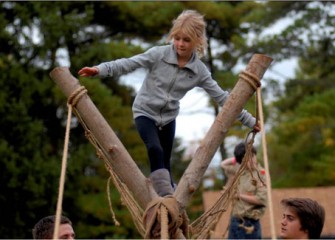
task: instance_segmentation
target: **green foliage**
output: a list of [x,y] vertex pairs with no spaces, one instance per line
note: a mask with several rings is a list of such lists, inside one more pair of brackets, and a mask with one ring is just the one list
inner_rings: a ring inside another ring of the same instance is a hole
[[[50,69],[61,61],[56,53],[60,49],[67,49],[72,57],[84,46],[86,39],[81,36],[81,28],[91,20],[90,4],[62,2],[57,3],[45,2],[24,2],[19,4],[15,2],[3,2],[2,5],[0,41],[4,43],[5,51],[0,52],[0,68],[2,73],[0,77],[1,90],[0,94],[1,130],[0,136],[1,168],[0,201],[3,210],[0,219],[0,233],[3,238],[31,238],[31,230],[36,222],[41,218],[55,213],[65,129],[65,121],[67,113],[66,100],[48,76]],[[106,182],[109,175],[102,161],[95,156],[95,151],[85,138],[83,128],[77,124],[71,130],[67,172],[63,203],[63,213],[73,221],[75,229],[81,225],[86,229],[90,226],[91,231],[76,232],[79,238],[102,238],[106,236],[122,237],[137,236],[133,225],[129,224],[119,230],[111,229],[111,214],[103,208],[97,215],[94,209],[99,206],[108,207],[108,201],[97,196],[106,196]],[[120,98],[99,81],[92,80],[83,82],[96,104],[111,125],[115,126],[121,139],[129,146],[130,152],[135,153],[140,162],[145,160],[144,148],[135,132],[132,121],[131,104],[130,90],[116,91],[124,93]],[[120,211],[129,216],[124,206]],[[93,59],[95,55],[87,51],[87,55]],[[101,54],[101,58],[110,58]],[[136,46],[131,49],[139,51]],[[116,235],[117,230],[123,234]],[[80,201],[86,197],[86,202]],[[105,229],[99,223],[105,224]],[[128,47],[124,44],[122,48]]]
[[[334,17],[328,12],[331,7],[329,2],[310,3],[306,2],[182,2],[111,2],[1,2],[0,25],[0,88],[0,156],[0,202],[2,209],[0,219],[0,233],[3,238],[31,238],[31,229],[40,218],[55,213],[67,113],[66,98],[49,78],[49,72],[56,66],[68,66],[75,77],[80,68],[123,57],[128,57],[143,51],[146,45],[162,44],[174,18],[184,9],[195,9],[204,14],[208,24],[207,30],[208,38],[220,44],[220,51],[214,52],[210,44],[205,62],[210,67],[214,77],[224,89],[231,90],[238,79],[233,69],[243,60],[249,60],[254,51],[268,53],[278,61],[292,56],[299,57],[299,69],[295,77],[286,82],[284,91],[270,91],[278,97],[270,106],[271,112],[264,108],[266,117],[273,127],[268,135],[273,185],[279,187],[333,185],[335,180],[333,161],[335,140],[334,121],[334,65]],[[62,212],[72,220],[78,238],[140,238],[127,209],[121,202],[120,196],[114,186],[110,188],[113,208],[121,227],[114,226],[108,203],[106,186],[109,174],[103,163],[96,155],[96,151],[86,138],[82,127],[73,116],[70,140],[69,153]],[[120,139],[145,175],[149,173],[148,162],[145,148],[137,133],[132,120],[131,105],[136,93],[132,88],[120,84],[119,76],[104,79],[80,78],[80,82],[88,89],[89,96]],[[282,17],[294,15],[298,16],[293,23],[276,36],[267,37],[251,44],[245,37],[251,32],[258,34],[265,26],[269,26]],[[180,140],[176,138],[172,159],[173,177],[177,183],[190,162],[182,162],[183,149]],[[194,195],[187,210],[191,221],[202,214],[201,186]],[[247,132],[237,123],[228,133],[243,138]],[[268,90],[278,89],[276,79],[267,79]],[[245,107],[254,114],[255,99],[251,100]],[[323,24],[315,31],[308,28],[315,23]]]
[[[331,12],[334,6],[332,2],[326,1],[322,2],[318,1],[284,1],[280,2],[274,1],[270,1],[265,5],[265,10],[262,14],[263,24],[260,25],[261,27],[274,25],[280,20],[285,20],[292,19],[292,23],[291,23],[279,33],[259,37],[252,42],[253,48],[255,51],[268,54],[276,60],[274,61],[280,61],[294,56],[299,57],[306,57],[308,50],[313,42],[318,39],[324,39],[330,37],[334,24],[334,20]],[[257,33],[265,29],[261,28],[257,30]]]
[[329,160],[334,154],[334,127],[335,123],[333,117],[335,113],[333,99],[335,92],[333,89],[320,94],[316,94],[301,101],[293,112],[286,114],[287,118],[284,122],[275,127],[273,131],[269,142],[271,146],[270,159],[276,159],[273,162],[273,180],[275,180],[275,186],[293,187],[310,186],[323,186],[332,185],[335,179],[333,174],[323,174],[325,171],[330,173],[335,170],[333,165]]
[[[273,185],[275,187],[305,187],[334,185],[333,167],[329,162],[333,155],[332,145],[334,134],[333,119],[334,113],[331,99],[333,95],[334,79],[334,49],[333,45],[334,39],[334,13],[333,15],[334,5],[328,1],[322,2],[318,1],[306,2],[276,2],[268,1],[263,8],[258,8],[259,14],[254,13],[254,19],[260,23],[254,30],[260,35],[252,43],[254,49],[258,52],[263,52],[272,57],[276,62],[293,57],[299,59],[299,66],[294,77],[285,81],[284,90],[280,89],[274,78],[268,80],[270,90],[275,96],[275,101],[269,104],[270,112],[266,119],[271,127],[267,137],[269,156]],[[276,34],[261,35],[262,27],[274,25],[282,19],[289,24]]]

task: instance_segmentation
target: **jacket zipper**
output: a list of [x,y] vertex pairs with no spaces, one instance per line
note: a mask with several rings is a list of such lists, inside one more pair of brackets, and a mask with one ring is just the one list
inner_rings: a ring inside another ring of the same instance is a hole
[[172,88],[174,85],[176,81],[177,75],[179,71],[179,69],[181,68],[177,67],[177,71],[176,71],[172,80],[170,83],[170,84],[167,91],[167,99],[165,104],[160,110],[160,124],[158,126],[160,131],[162,129],[163,125],[163,118],[162,114],[163,110],[166,106],[168,102],[170,97],[170,93]]

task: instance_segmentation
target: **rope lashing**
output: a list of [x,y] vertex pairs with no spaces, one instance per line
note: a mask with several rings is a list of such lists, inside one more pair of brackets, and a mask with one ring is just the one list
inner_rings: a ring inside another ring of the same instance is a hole
[[[238,190],[238,186],[240,178],[245,171],[250,170],[247,163],[252,155],[252,147],[256,133],[252,131],[248,133],[245,141],[249,143],[246,146],[246,153],[243,160],[241,165],[238,170],[233,179],[225,189],[219,198],[211,208],[204,213],[190,225],[192,237],[194,239],[206,239],[210,237],[211,231],[216,225],[220,218],[222,214],[226,212],[230,203],[231,203],[233,206],[236,200],[235,196],[236,196]],[[250,141],[248,140],[251,133],[252,133]]]
[[64,190],[67,161],[68,148],[70,131],[70,127],[72,112],[72,108],[77,104],[79,100],[87,91],[85,87],[81,86],[73,92],[70,96],[68,100],[68,111],[66,128],[64,144],[63,153],[61,172],[58,195],[56,214],[55,224],[53,236],[53,239],[58,239],[58,235],[60,223],[61,214],[62,210],[62,203]]
[[173,239],[180,238],[182,232],[187,239],[188,233],[189,220],[183,209],[181,210],[177,201],[173,196],[166,196],[164,197],[159,197],[151,201],[145,211],[143,217],[143,222],[145,229],[145,239],[154,239],[158,238],[165,239],[169,238]]
[[69,96],[68,100],[68,104],[72,106],[76,106],[76,105],[81,97],[85,94],[87,93],[87,89],[83,86],[82,86],[77,89]]
[[114,222],[116,226],[120,225],[115,216],[112,206],[110,195],[110,186],[109,181],[112,180],[115,186],[121,195],[122,203],[126,205],[132,216],[135,225],[140,234],[144,236],[145,232],[142,221],[142,217],[143,211],[136,201],[128,188],[121,180],[113,169],[112,165],[108,160],[109,151],[104,148],[99,142],[86,124],[84,120],[81,116],[79,112],[74,107],[74,111],[79,121],[83,127],[85,131],[85,136],[96,149],[96,154],[98,158],[104,161],[106,168],[110,174],[110,178],[108,179],[107,186],[107,195],[111,214]]
[[[107,195],[111,214],[115,225],[118,226],[120,225],[115,216],[112,206],[110,195],[110,181],[111,179],[117,189],[121,195],[122,203],[127,206],[128,210],[129,210],[134,221],[135,226],[141,235],[144,236],[145,230],[142,221],[143,210],[136,201],[128,188],[117,175],[108,159],[109,149],[106,149],[102,146],[89,128],[84,120],[74,106],[73,110],[78,119],[85,131],[85,136],[90,142],[96,150],[96,154],[98,158],[104,161],[106,168],[110,174],[110,178],[108,179],[107,186]],[[73,94],[73,97],[70,97],[73,105],[79,97],[74,97],[80,95],[85,92],[78,89],[77,94]]]
[[256,91],[259,86],[260,88],[261,84],[260,79],[254,74],[250,72],[243,70],[245,71],[241,71],[240,75],[239,73],[239,78],[245,81]]

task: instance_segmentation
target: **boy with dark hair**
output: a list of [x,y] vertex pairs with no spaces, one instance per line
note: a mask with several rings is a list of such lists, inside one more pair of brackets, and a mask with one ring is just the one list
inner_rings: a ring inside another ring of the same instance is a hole
[[[53,216],[48,216],[43,218],[37,222],[32,231],[33,237],[33,239],[53,239],[53,235],[55,224],[56,216],[52,215]],[[65,216],[61,216],[59,230],[58,239],[73,239],[75,238],[75,234],[72,226],[72,222],[66,217]]]
[[284,208],[283,217],[281,222],[280,237],[284,239],[319,239],[322,231],[325,219],[325,211],[323,207],[317,202],[311,199],[307,198],[288,198],[282,200],[281,203]]
[[231,220],[230,221],[228,239],[261,239],[262,237],[260,219],[264,214],[267,202],[267,191],[264,184],[265,180],[264,171],[257,162],[256,149],[252,146],[252,154],[251,159],[244,158],[246,153],[246,143],[242,142],[234,148],[234,157],[226,159],[221,162],[221,166],[224,170],[228,171],[231,176],[235,175],[243,161],[248,161],[248,168],[250,169],[245,171],[241,174],[237,188],[237,198],[233,204]]

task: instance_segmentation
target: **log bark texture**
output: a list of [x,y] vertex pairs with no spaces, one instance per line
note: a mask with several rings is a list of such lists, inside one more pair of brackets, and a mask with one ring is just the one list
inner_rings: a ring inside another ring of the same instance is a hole
[[[158,197],[152,186],[148,180],[143,174],[118,138],[113,130],[101,114],[87,94],[86,94],[81,97],[76,105],[77,110],[87,126],[94,135],[99,143],[108,153],[108,159],[113,169],[130,190],[141,207],[145,209],[147,205],[153,198]],[[60,88],[67,98],[78,89],[81,87],[79,80],[72,75],[67,67],[57,67],[50,72],[50,76]]]
[[248,81],[257,84],[255,81],[256,79],[260,80],[273,60],[271,58],[261,54],[255,54],[249,62],[242,77],[240,76],[237,83],[230,94],[217,117],[197,149],[193,158],[179,182],[174,195],[181,207],[181,208],[185,208],[188,204],[193,194],[198,188],[201,182],[203,176],[220,144],[221,144],[228,130],[232,125],[242,110],[244,105],[256,90]]

